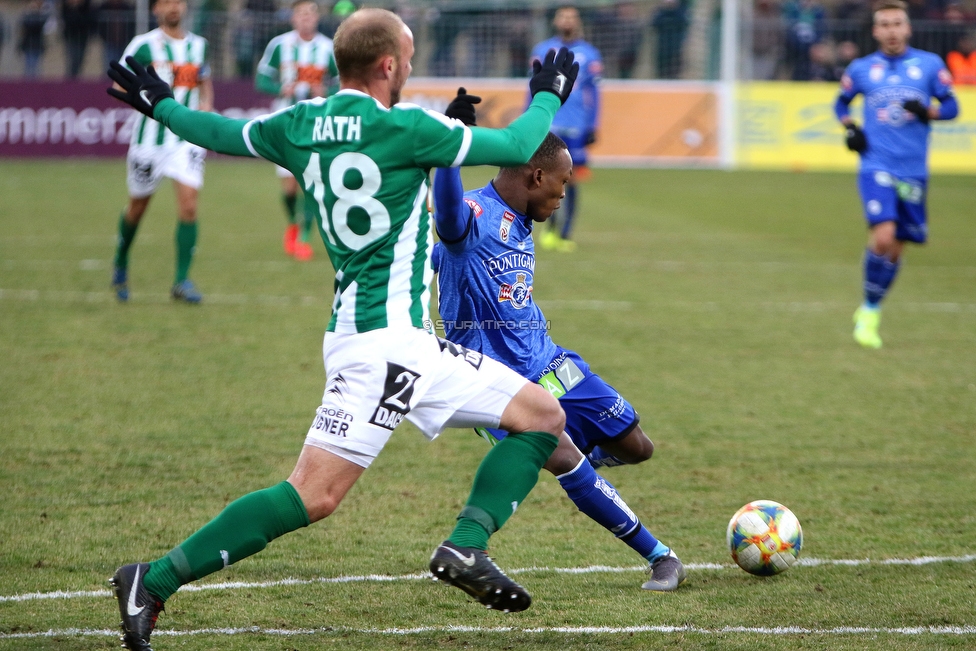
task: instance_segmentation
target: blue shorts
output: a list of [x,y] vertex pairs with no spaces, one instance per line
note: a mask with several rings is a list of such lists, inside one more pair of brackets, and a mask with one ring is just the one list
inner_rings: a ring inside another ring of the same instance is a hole
[[565,142],[571,155],[572,161],[574,166],[583,166],[587,164],[587,153],[585,141],[586,135],[583,129],[559,127],[554,127],[550,130]]
[[[639,416],[631,405],[611,386],[590,370],[588,364],[576,353],[557,346],[557,354],[537,382],[557,397],[566,415],[566,425],[565,430],[583,454],[588,454],[595,447],[605,442],[625,437],[639,424]],[[499,429],[480,428],[477,432],[483,436],[487,433],[496,440],[502,440],[508,433]]]
[[896,222],[896,240],[925,243],[927,238],[926,194],[928,181],[924,178],[898,178],[888,172],[880,171],[862,171],[858,177],[858,186],[863,203],[865,219],[871,227],[883,222],[892,221]]

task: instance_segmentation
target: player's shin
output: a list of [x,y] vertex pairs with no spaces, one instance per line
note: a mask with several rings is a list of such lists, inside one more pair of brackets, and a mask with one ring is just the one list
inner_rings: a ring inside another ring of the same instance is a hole
[[877,308],[885,296],[893,282],[900,266],[900,261],[890,261],[887,256],[878,254],[869,248],[865,250],[864,265],[864,292],[865,306],[871,308]]
[[285,534],[306,526],[310,523],[304,504],[294,487],[286,481],[271,487],[250,493],[232,502],[216,517],[165,556],[151,563],[143,583],[151,594],[165,601],[182,585],[204,577],[264,549],[269,542]]
[[128,210],[124,209],[119,218],[117,247],[114,262],[115,268],[126,269],[128,264],[128,252],[134,240],[138,226],[138,222],[130,223],[126,218]]
[[458,522],[449,539],[453,543],[459,546],[486,550],[490,534],[500,529],[537,482],[540,471],[558,444],[558,438],[546,432],[524,432],[516,434],[510,434],[491,449],[482,461],[476,474],[468,502],[458,517]]
[[176,271],[174,284],[178,285],[187,279],[189,270],[191,265],[196,243],[198,230],[196,222],[188,222],[178,221],[175,238],[176,242]]
[[609,482],[595,472],[591,464],[584,457],[574,470],[557,477],[564,490],[580,511],[608,530],[649,561],[668,553],[669,548],[659,541],[646,529]]

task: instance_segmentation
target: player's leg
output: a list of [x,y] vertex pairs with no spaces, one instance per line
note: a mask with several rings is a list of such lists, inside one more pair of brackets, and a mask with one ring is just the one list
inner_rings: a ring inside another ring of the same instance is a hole
[[119,302],[125,302],[129,299],[128,274],[129,251],[134,241],[139,224],[161,180],[162,175],[154,155],[154,150],[150,148],[129,148],[126,161],[129,202],[119,218],[117,243],[112,276],[112,287]]
[[164,163],[164,173],[173,180],[177,203],[178,218],[175,236],[176,260],[174,282],[171,292],[172,299],[192,304],[201,303],[202,296],[188,276],[194,255],[198,236],[197,209],[199,191],[203,184],[205,150],[189,143],[182,143],[167,151]]
[[314,223],[314,212],[310,203],[303,199],[301,212],[302,218],[301,229],[296,243],[294,256],[297,261],[307,261],[312,259],[313,255],[313,250],[311,240]]
[[641,522],[610,482],[596,473],[589,461],[579,450],[568,435],[564,432],[556,449],[547,462],[545,468],[554,474],[569,497],[580,511],[605,528],[630,547],[648,562],[648,570],[651,575],[642,588],[655,591],[674,591],[685,578],[684,569],[669,547],[657,539]]
[[539,472],[557,445],[565,420],[558,402],[540,386],[532,384],[500,363],[447,341],[434,339],[439,343],[441,360],[418,403],[406,417],[431,438],[447,427],[502,427],[511,433],[488,452],[478,468],[469,497],[449,538],[436,548],[430,560],[430,569],[435,577],[461,589],[488,607],[506,611],[520,611],[530,606],[531,598],[523,588],[506,576],[486,554],[489,537],[504,525],[538,480]]
[[375,342],[348,337],[334,345],[327,335],[324,350],[324,358],[330,373],[321,404],[309,429],[302,452],[288,480],[267,488],[247,494],[228,505],[213,519],[163,557],[151,562],[122,566],[112,579],[123,622],[124,638],[130,649],[148,649],[150,635],[163,604],[182,585],[199,579],[260,551],[272,540],[330,515],[351,487],[384,446],[392,431],[369,422],[384,389],[388,363],[376,355]]
[[881,315],[880,304],[892,283],[897,272],[901,249],[896,237],[896,224],[898,217],[898,204],[894,177],[884,172],[861,172],[858,178],[858,184],[864,208],[864,214],[869,230],[869,237],[863,260],[863,284],[864,300],[854,314],[854,339],[864,347],[876,349],[882,346],[879,330]]
[[299,231],[297,220],[298,188],[297,180],[286,169],[276,166],[276,173],[281,183],[282,200],[285,209],[287,224],[283,238],[283,247],[287,256],[294,256],[296,242],[298,241]]
[[196,189],[173,180],[173,184],[176,193],[178,217],[175,235],[176,260],[174,281],[171,293],[172,298],[192,304],[197,304],[201,302],[202,296],[188,277],[194,254],[198,236],[197,213],[198,193]]

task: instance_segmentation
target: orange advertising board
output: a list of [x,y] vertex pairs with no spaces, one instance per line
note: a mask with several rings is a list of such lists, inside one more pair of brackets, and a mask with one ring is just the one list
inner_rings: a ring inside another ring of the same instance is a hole
[[[589,150],[593,163],[607,165],[717,165],[719,160],[718,95],[716,87],[708,84],[680,82],[605,81],[601,87],[601,107],[597,142]],[[479,126],[498,128],[506,126],[523,111],[526,103],[527,80],[504,79],[411,78],[402,93],[402,100],[442,112],[461,86],[484,99],[477,107]]]

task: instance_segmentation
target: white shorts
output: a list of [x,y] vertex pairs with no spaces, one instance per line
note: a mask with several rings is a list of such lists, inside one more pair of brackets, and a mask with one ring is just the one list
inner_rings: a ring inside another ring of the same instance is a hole
[[326,333],[323,348],[327,379],[322,403],[308,432],[305,444],[326,449],[363,467],[368,467],[385,445],[397,425],[405,418],[418,427],[428,439],[436,438],[445,428],[498,427],[503,411],[515,395],[529,381],[499,362],[435,336],[421,329],[388,328],[357,334]]
[[129,148],[127,158],[127,181],[129,196],[135,198],[143,198],[153,195],[164,177],[168,177],[179,183],[198,190],[203,186],[204,165],[206,150],[187,141],[163,146],[137,146]]

